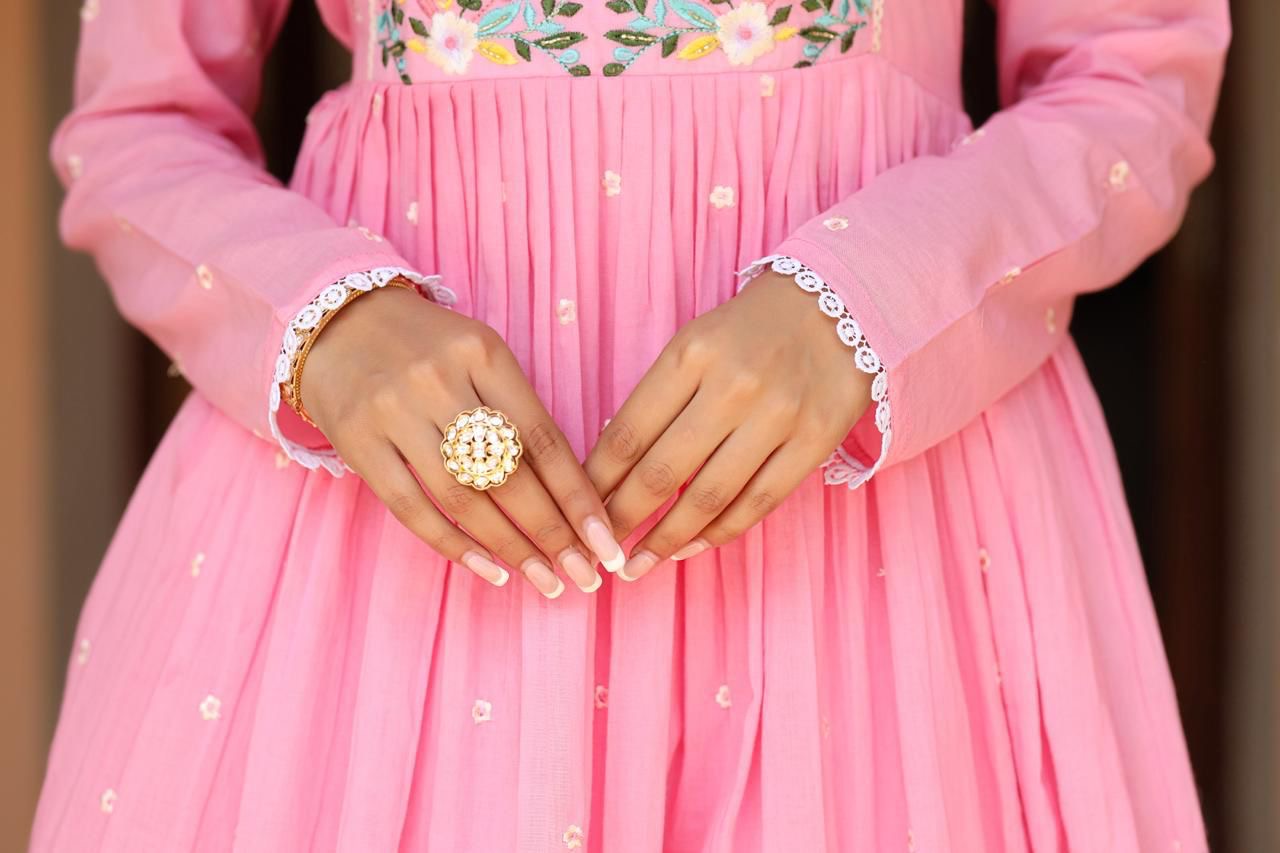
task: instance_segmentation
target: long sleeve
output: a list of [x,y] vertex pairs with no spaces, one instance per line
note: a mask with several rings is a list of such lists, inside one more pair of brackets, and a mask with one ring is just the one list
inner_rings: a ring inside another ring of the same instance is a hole
[[94,255],[123,315],[167,352],[195,388],[229,416],[260,434],[275,433],[290,453],[313,467],[320,461],[303,449],[325,440],[286,409],[290,439],[281,436],[269,399],[287,327],[318,294],[360,272],[359,284],[379,284],[409,266],[381,237],[364,229],[339,226],[318,206],[285,188],[263,170],[259,143],[249,118],[259,91],[262,52],[273,39],[287,10],[287,0],[134,0],[86,4],[78,59],[75,106],[54,137],[53,159],[69,190],[60,216],[64,242]]
[[859,351],[860,367],[877,375],[878,404],[859,427],[878,417],[882,442],[858,441],[874,463],[860,466],[846,453],[841,476],[826,478],[857,485],[881,468],[920,453],[961,428],[1039,367],[1063,340],[1075,294],[1112,285],[1169,238],[1180,223],[1191,188],[1209,172],[1213,157],[1206,141],[1230,33],[1226,0],[998,0],[1001,111],[947,155],[921,157],[884,173],[789,236],[764,263],[809,278],[804,285],[823,296],[828,314],[846,317],[842,337]]

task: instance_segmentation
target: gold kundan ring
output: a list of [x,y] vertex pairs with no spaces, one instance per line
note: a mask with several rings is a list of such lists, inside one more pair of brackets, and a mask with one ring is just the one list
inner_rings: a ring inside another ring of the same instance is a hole
[[502,412],[483,406],[461,412],[446,429],[441,451],[445,467],[460,483],[481,491],[503,484],[518,468],[522,449],[517,429]]

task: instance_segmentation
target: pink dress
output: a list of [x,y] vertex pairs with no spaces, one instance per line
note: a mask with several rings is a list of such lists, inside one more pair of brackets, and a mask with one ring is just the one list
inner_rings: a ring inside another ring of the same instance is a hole
[[[67,243],[94,253],[126,317],[161,345],[195,386],[136,492],[83,610],[32,841],[34,851],[720,851],[1198,851],[1207,848],[1174,696],[1102,415],[1067,329],[1075,294],[1113,283],[1169,237],[1212,158],[1206,140],[1228,35],[1226,0],[999,0],[1002,112],[975,132],[960,105],[961,0],[320,0],[325,22],[353,51],[352,81],[317,104],[290,189],[264,174],[250,123],[262,55],[282,22],[286,0],[87,0],[76,107],[53,145],[69,193],[61,222]],[[629,583],[548,601],[524,583],[496,589],[427,550],[273,396],[276,362],[313,304],[415,269],[431,296],[498,328],[580,453],[680,325],[734,296],[738,271],[765,264],[794,277],[839,324],[854,368],[876,373],[876,403],[829,463],[743,540]]]

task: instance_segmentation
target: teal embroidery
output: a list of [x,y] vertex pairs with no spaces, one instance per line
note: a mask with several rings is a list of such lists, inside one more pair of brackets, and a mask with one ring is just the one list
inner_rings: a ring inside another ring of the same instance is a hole
[[[603,37],[618,44],[613,51],[613,60],[602,68],[605,76],[618,76],[646,51],[657,48],[664,59],[673,56],[685,60],[696,60],[721,50],[732,65],[749,65],[759,57],[796,38],[804,45],[794,68],[812,66],[835,43],[842,54],[852,49],[856,33],[868,25],[873,0],[811,0],[777,5],[770,11],[765,2],[738,2],[736,6],[732,0],[709,0],[711,5],[729,7],[719,14],[697,0],[607,0],[606,8],[626,18],[625,27],[607,31]],[[788,25],[796,4],[806,13],[822,13],[803,26]]]
[[393,67],[403,84],[413,84],[407,60],[408,53],[418,53],[450,74],[465,74],[476,55],[495,64],[509,65],[533,61],[535,53],[549,56],[572,76],[589,76],[591,72],[574,46],[587,39],[586,33],[568,28],[566,22],[583,9],[582,4],[573,0],[518,0],[491,8],[481,16],[482,0],[455,0],[459,9],[436,12],[429,19],[405,13],[401,0],[384,0],[384,7],[374,23],[383,67]]

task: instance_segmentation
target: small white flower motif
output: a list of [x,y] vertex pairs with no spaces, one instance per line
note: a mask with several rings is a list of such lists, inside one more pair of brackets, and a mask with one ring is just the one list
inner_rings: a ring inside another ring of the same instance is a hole
[[80,179],[83,174],[84,164],[83,157],[73,154],[68,156],[66,165],[69,177],[74,181]]
[[477,699],[474,704],[471,712],[474,723],[478,725],[482,723],[491,721],[492,705],[488,700]]
[[478,23],[461,18],[454,12],[438,12],[432,16],[429,32],[424,51],[428,59],[449,74],[461,74],[466,71],[479,42],[477,37]]
[[608,688],[604,685],[596,685],[594,692],[594,704],[596,709],[603,709],[607,708],[608,700]]
[[109,814],[113,812],[117,799],[117,795],[114,789],[108,788],[100,795],[100,808],[103,813]]
[[621,191],[621,178],[620,174],[611,170],[606,170],[603,175],[602,184],[606,197],[613,197],[619,195]]
[[355,225],[355,230],[368,240],[379,243],[383,242],[383,238],[365,226]]
[[557,315],[561,325],[567,325],[573,323],[576,319],[576,303],[570,299],[560,299],[557,308]]
[[382,118],[385,99],[383,93],[379,91],[373,95],[371,106],[371,111],[373,116],[377,121]]
[[1001,284],[1009,284],[1022,274],[1022,270],[1020,267],[1015,266],[1006,272],[1001,278]]
[[1108,178],[1108,183],[1113,190],[1122,191],[1127,188],[1128,180],[1131,174],[1131,168],[1127,161],[1121,160],[1112,165],[1109,171]]
[[887,573],[886,569],[882,567],[876,572],[876,576],[882,578],[886,577]]
[[759,79],[760,85],[760,94],[762,98],[767,98],[771,97],[775,94],[776,86],[776,80],[771,74],[762,74]]
[[83,637],[78,644],[75,660],[78,666],[84,666],[88,661],[91,645],[89,639]]
[[410,203],[406,212],[406,219],[412,224],[417,225],[419,221],[419,202],[414,201]]
[[209,694],[200,702],[199,709],[202,719],[206,721],[215,721],[220,718],[221,702],[216,696]]
[[585,836],[581,827],[574,825],[570,825],[565,831],[562,836],[566,849],[581,849],[585,841]]
[[715,695],[715,702],[723,709],[727,709],[731,707],[731,698],[729,685],[725,684],[720,686]]
[[192,560],[190,566],[190,572],[192,577],[199,577],[203,563],[205,559],[205,554],[202,552],[196,554]]
[[211,290],[213,286],[213,274],[208,266],[201,264],[196,269],[196,273],[197,279],[201,287],[206,290]]
[[733,188],[729,186],[716,185],[710,193],[709,199],[710,203],[718,209],[735,206],[735,192]]
[[749,65],[756,59],[772,50],[774,46],[774,30],[764,2],[745,2],[716,18],[717,36],[720,46],[731,65]]
[[85,0],[81,7],[80,14],[81,20],[86,23],[93,21],[98,17],[100,10],[99,0]]
[[278,469],[284,469],[291,463],[287,455],[281,451],[277,451],[275,455],[275,467]]
[[849,222],[846,217],[837,215],[824,220],[823,225],[829,230],[834,232],[844,230],[848,228]]
[[1045,323],[1048,333],[1053,334],[1057,331],[1056,322],[1056,316],[1054,308],[1051,307],[1047,309],[1045,316]]
[[989,569],[990,563],[990,557],[988,551],[984,548],[979,548],[978,553],[978,563],[981,571],[985,573]]

